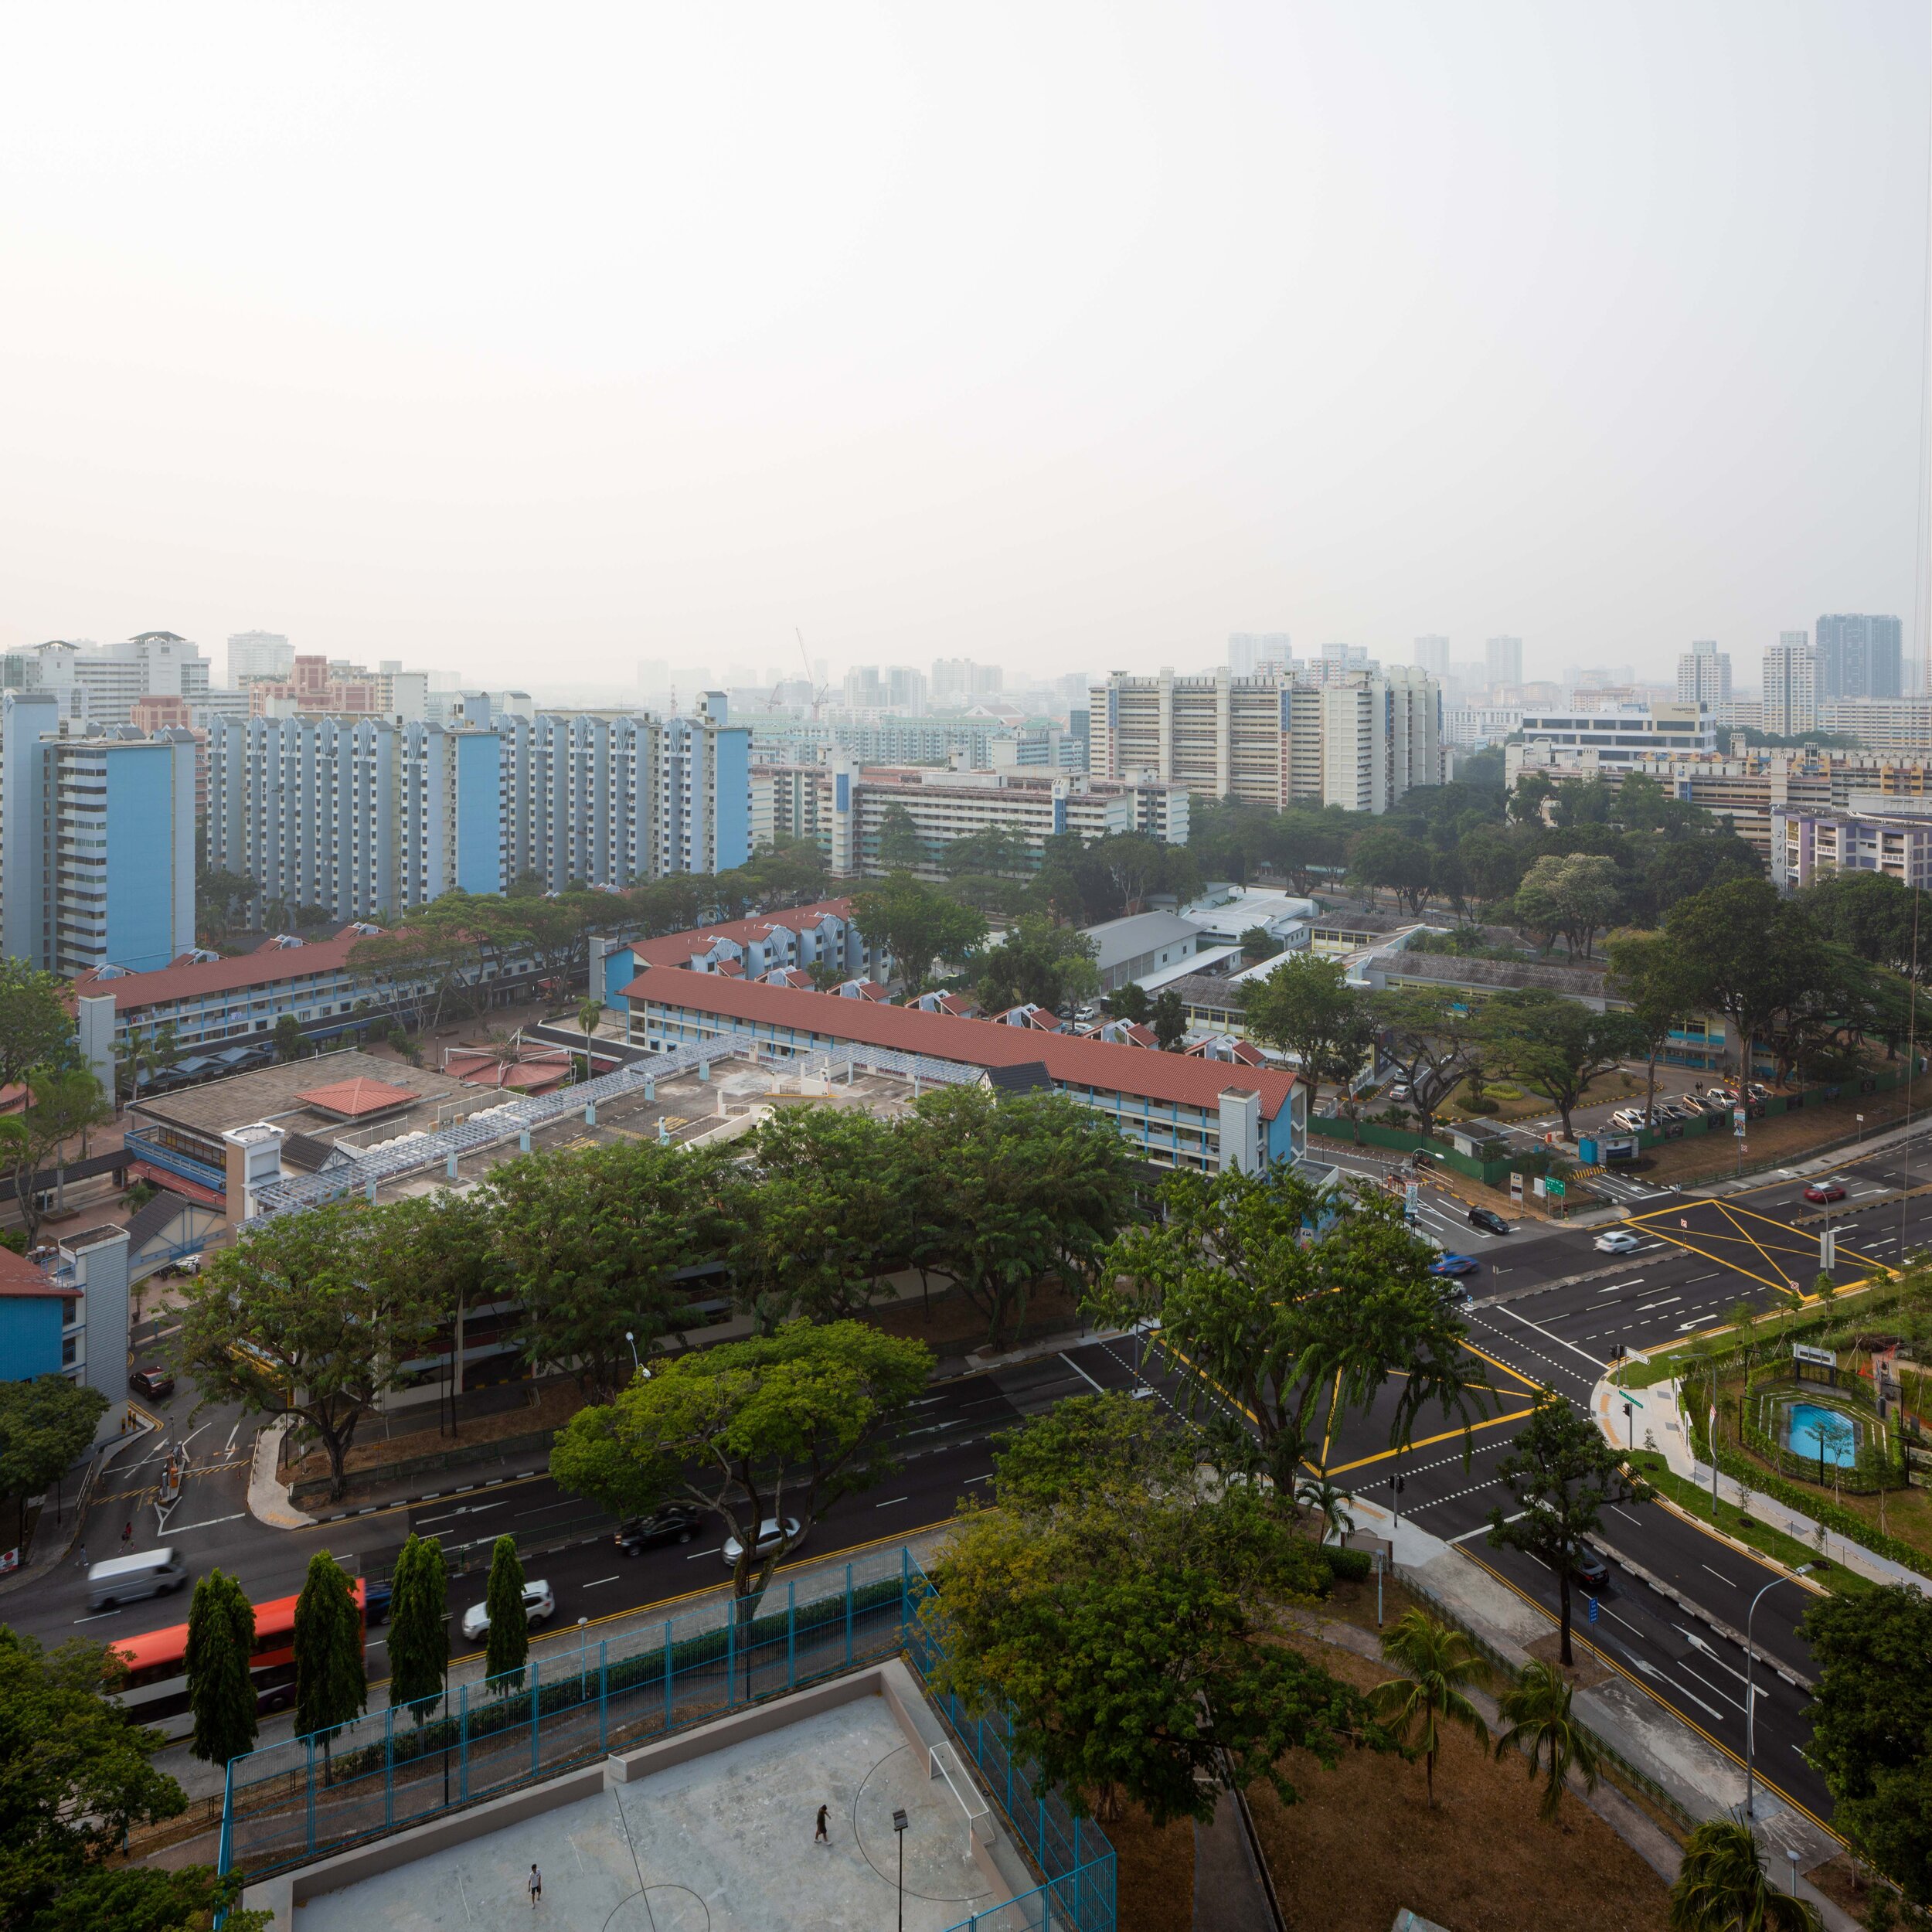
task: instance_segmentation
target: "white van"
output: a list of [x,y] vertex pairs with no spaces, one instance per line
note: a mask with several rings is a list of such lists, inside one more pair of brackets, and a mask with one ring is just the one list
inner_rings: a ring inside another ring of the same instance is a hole
[[109,1560],[90,1566],[87,1577],[90,1609],[98,1611],[120,1604],[143,1600],[182,1588],[189,1580],[189,1573],[173,1548],[163,1548]]

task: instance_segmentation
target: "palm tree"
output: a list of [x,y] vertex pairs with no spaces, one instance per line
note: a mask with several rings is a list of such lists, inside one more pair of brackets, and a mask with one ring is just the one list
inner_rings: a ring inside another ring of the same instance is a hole
[[1727,1816],[1707,1819],[1696,1828],[1685,1845],[1678,1878],[1671,1891],[1668,1923],[1672,1932],[1816,1932],[1822,1920],[1816,1908],[1808,1902],[1776,1890],[1763,1868],[1757,1838],[1749,1825]]
[[584,1076],[587,1080],[593,1077],[594,1070],[590,1050],[590,1044],[600,1021],[604,1009],[603,1002],[593,996],[581,1002],[577,1012],[577,1021],[586,1039]]
[[1324,1475],[1302,1481],[1295,1492],[1297,1502],[1320,1515],[1324,1522],[1323,1542],[1332,1533],[1338,1543],[1355,1526],[1349,1506],[1354,1500],[1353,1494],[1334,1485]]
[[1500,1716],[1509,1727],[1494,1747],[1498,1760],[1512,1748],[1528,1745],[1528,1775],[1535,1779],[1546,1748],[1547,1765],[1539,1815],[1546,1823],[1556,1822],[1567,1773],[1573,1765],[1590,1791],[1596,1790],[1603,1755],[1597,1741],[1573,1715],[1571,1688],[1553,1664],[1534,1661],[1524,1667],[1514,1685],[1499,1698]]
[[1418,1753],[1424,1758],[1429,1806],[1433,1809],[1433,1770],[1442,1741],[1444,1721],[1463,1725],[1486,1747],[1490,1740],[1487,1725],[1462,1688],[1488,1668],[1464,1634],[1413,1607],[1383,1635],[1383,1653],[1403,1675],[1378,1685],[1370,1694],[1371,1708],[1411,1756]]

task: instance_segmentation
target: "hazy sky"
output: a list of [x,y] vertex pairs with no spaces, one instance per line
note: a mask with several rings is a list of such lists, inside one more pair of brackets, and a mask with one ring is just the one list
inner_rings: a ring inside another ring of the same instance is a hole
[[171,627],[209,646],[257,625],[328,652],[459,668],[480,680],[629,678],[638,659],[793,666],[792,626],[832,665],[964,653],[1044,672],[1208,663],[1230,629],[1287,629],[1300,650],[1342,638],[1405,661],[1414,634],[1521,634],[1532,671],[1615,661],[1661,673],[1690,638],[1717,637],[1753,682],[1762,645],[1829,609],[1913,612],[1932,56],[1923,0],[1512,5],[1478,0],[1208,5],[437,7],[403,5],[10,8],[0,26],[0,643]]

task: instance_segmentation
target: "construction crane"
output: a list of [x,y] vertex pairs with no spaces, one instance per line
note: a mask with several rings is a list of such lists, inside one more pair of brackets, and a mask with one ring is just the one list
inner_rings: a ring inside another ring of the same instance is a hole
[[811,693],[810,721],[815,723],[818,719],[821,706],[829,693],[830,685],[819,685],[815,682],[812,665],[803,641],[801,629],[794,626],[794,634],[797,639],[805,674],[805,682]]

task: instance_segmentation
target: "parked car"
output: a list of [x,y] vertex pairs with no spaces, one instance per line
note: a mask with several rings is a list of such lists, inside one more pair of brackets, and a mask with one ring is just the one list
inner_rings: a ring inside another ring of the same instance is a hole
[[175,1382],[172,1373],[160,1367],[148,1367],[136,1369],[129,1374],[128,1386],[131,1392],[157,1400],[165,1400],[174,1392]]
[[665,1543],[689,1543],[702,1526],[704,1513],[692,1505],[677,1503],[666,1505],[649,1516],[630,1518],[621,1522],[613,1539],[621,1555],[634,1556]]
[[1810,1183],[1803,1190],[1803,1198],[1809,1202],[1828,1203],[1845,1199],[1848,1195],[1846,1187],[1841,1180],[1828,1178]]
[[1429,1266],[1428,1272],[1432,1276],[1440,1277],[1453,1277],[1468,1275],[1478,1271],[1481,1264],[1476,1258],[1468,1255],[1445,1252]]
[[1511,1224],[1495,1210],[1480,1206],[1470,1208],[1467,1218],[1470,1226],[1495,1235],[1509,1235],[1512,1231]]
[[1592,1245],[1598,1250],[1612,1253],[1625,1253],[1633,1251],[1641,1245],[1639,1237],[1626,1229],[1608,1230],[1595,1237]]
[[1628,1108],[1620,1111],[1611,1116],[1611,1124],[1627,1132],[1634,1132],[1641,1130],[1645,1124],[1645,1116],[1642,1109]]
[[[768,1554],[781,1541],[778,1519],[769,1517],[760,1521],[755,1553],[760,1556]],[[727,1536],[721,1553],[726,1566],[735,1566],[742,1553],[742,1546],[736,1535]],[[799,1539],[800,1531],[797,1519],[787,1517],[784,1520],[783,1539],[794,1543]]]
[[1406,1081],[1396,1081],[1389,1087],[1388,1097],[1390,1100],[1397,1102],[1406,1100],[1410,1096],[1410,1086]]
[[[547,1621],[555,1614],[556,1606],[553,1590],[546,1580],[527,1581],[522,1593],[527,1624],[533,1627]],[[461,1625],[463,1638],[471,1642],[480,1641],[486,1635],[489,1623],[487,1604],[478,1603],[464,1612]]]

